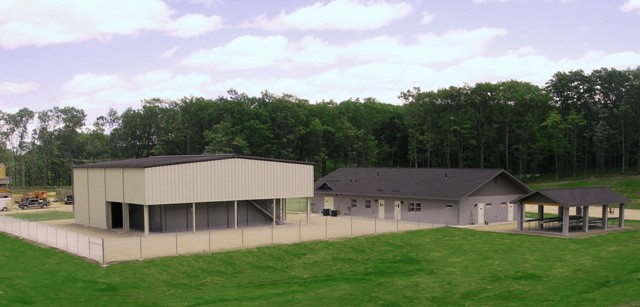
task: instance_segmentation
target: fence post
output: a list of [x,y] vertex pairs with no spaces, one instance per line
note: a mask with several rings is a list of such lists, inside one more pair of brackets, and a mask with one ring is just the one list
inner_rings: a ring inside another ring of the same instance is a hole
[[104,239],[105,238],[101,237],[102,256],[102,265],[106,264],[105,263],[105,248]]
[[175,254],[178,255],[178,233],[176,230],[175,237]]
[[299,242],[300,242],[302,241],[301,236],[301,220],[299,220]]
[[377,234],[377,215],[374,219],[374,234]]
[[241,230],[241,248],[244,248],[244,226]]
[[271,230],[271,244],[274,244],[274,231],[275,227],[276,226],[272,225]]
[[328,239],[328,232],[327,227],[328,229],[327,225],[328,227],[328,219],[329,218],[325,217],[325,239]]
[[350,218],[350,236],[353,237],[353,215],[351,215]]
[[208,241],[209,247],[209,251],[211,251],[211,229],[209,229],[209,232],[208,237],[209,237]]
[[143,255],[142,240],[142,236],[139,236],[139,249],[140,255],[139,260],[143,260]]

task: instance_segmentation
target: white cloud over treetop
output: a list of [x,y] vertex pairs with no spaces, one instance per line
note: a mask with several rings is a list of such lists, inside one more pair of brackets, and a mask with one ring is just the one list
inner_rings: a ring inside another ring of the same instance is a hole
[[244,27],[260,28],[269,31],[280,32],[290,30],[333,30],[362,31],[371,30],[383,27],[396,20],[402,19],[412,13],[414,9],[410,3],[404,2],[373,1],[345,0],[334,0],[329,2],[319,2],[296,10],[290,13],[282,11],[276,16],[270,18],[265,15],[258,16],[244,23]]
[[15,95],[20,94],[37,91],[41,86],[36,82],[0,82],[0,95]]
[[371,61],[418,64],[422,65],[444,63],[461,59],[482,53],[491,41],[507,34],[506,30],[495,28],[480,28],[471,30],[453,30],[440,35],[429,33],[418,35],[409,40],[399,36],[380,36],[338,44],[330,43],[318,38],[307,36],[298,41],[293,41],[283,35],[264,36],[241,36],[221,46],[194,52],[182,60],[183,65],[193,68],[220,70],[243,70],[261,68],[268,68],[280,70],[301,67],[325,67],[336,64],[345,65],[352,63],[365,63]]
[[622,6],[621,4],[620,10],[624,12],[634,12],[632,11],[640,12],[640,0],[626,0]]
[[3,0],[0,4],[0,47],[9,48],[15,48],[25,46],[42,46],[63,43],[69,43],[90,40],[107,40],[114,36],[121,35],[134,35],[143,31],[160,31],[172,36],[183,37],[197,36],[222,27],[222,18],[215,16],[207,16],[196,14],[186,15],[176,18],[172,15],[176,13],[160,0],[149,0],[121,1],[116,5],[110,0],[78,1],[20,0]]

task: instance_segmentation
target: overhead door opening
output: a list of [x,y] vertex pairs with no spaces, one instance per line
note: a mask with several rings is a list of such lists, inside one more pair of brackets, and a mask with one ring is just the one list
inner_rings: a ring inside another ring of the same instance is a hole
[[112,203],[110,204],[111,208],[111,228],[114,229],[122,229],[123,227],[123,217],[122,204],[120,203]]

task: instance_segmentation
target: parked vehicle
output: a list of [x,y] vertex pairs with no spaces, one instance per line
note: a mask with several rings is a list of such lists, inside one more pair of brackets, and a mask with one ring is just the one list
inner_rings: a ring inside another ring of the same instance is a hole
[[74,195],[66,195],[64,198],[64,202],[66,205],[70,205],[74,203],[73,196]]
[[46,198],[42,199],[34,198],[29,198],[19,203],[18,207],[24,210],[31,208],[37,208],[46,209],[49,204],[47,199]]
[[8,209],[8,207],[11,201],[11,198],[0,198],[0,211],[7,211]]

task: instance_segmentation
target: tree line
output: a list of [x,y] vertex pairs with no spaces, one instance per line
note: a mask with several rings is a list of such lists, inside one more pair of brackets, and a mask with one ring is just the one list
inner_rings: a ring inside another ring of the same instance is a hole
[[402,105],[384,103],[372,98],[312,102],[289,94],[275,95],[265,91],[259,96],[252,96],[232,90],[217,98],[188,97],[172,100],[154,98],[142,101],[141,108],[129,108],[120,113],[112,109],[87,127],[85,111],[74,107],[59,107],[37,112],[24,108],[14,113],[0,112],[0,162],[4,163],[16,186],[58,186],[71,184],[71,167],[77,164],[160,155],[227,153],[314,162],[316,178],[342,166],[477,168],[503,168],[520,178],[541,174],[554,174],[556,179],[576,176],[589,171],[618,170],[622,172],[640,172],[640,68],[622,70],[603,68],[587,73],[581,70],[558,72],[542,87],[516,80],[450,87],[429,91],[413,88],[401,93]]

